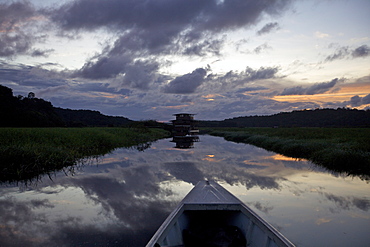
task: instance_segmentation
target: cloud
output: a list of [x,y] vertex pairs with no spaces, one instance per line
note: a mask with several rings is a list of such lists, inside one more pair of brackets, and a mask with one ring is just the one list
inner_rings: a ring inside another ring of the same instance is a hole
[[303,88],[305,87],[299,86],[289,88],[285,88],[282,93],[278,94],[281,95],[308,95],[321,94],[326,92],[333,88],[337,83],[339,80],[340,79],[336,78],[329,82],[327,82],[317,83],[309,87]]
[[74,76],[95,80],[110,79],[114,79],[114,84],[120,87],[125,86],[131,88],[144,89],[148,89],[150,84],[154,82],[157,77],[157,72],[160,65],[155,60],[143,59],[135,59],[131,52],[127,51],[123,51],[120,53],[112,54],[116,52],[112,51],[107,54],[98,55],[96,60],[89,61],[80,69],[75,72]]
[[[48,12],[51,19],[63,30],[69,32],[79,30],[91,31],[99,29],[114,31],[119,36],[113,45],[106,46],[102,52],[86,62],[82,68],[76,72],[76,76],[92,79],[114,79],[121,80],[122,85],[140,89],[149,89],[156,78],[157,71],[161,66],[160,55],[204,56],[208,54],[220,55],[220,51],[225,41],[224,32],[254,25],[265,15],[277,15],[284,11],[291,2],[287,0],[259,1],[244,1],[226,0],[221,2],[214,0],[180,0],[176,1],[168,0],[157,1],[135,0],[126,1],[116,0],[98,1],[76,0]],[[177,92],[179,88],[171,86],[166,91]],[[193,92],[191,85],[184,92]],[[144,70],[140,70],[139,66],[145,66]],[[145,76],[137,76],[144,71]],[[266,47],[260,47],[259,52]]]
[[0,3],[0,57],[13,57],[22,54],[35,53],[31,50],[35,42],[44,38],[46,38],[38,32],[35,32],[34,28],[38,25],[35,24],[40,20],[41,13],[34,9],[30,2],[26,1],[19,2],[13,2],[9,4]]
[[257,208],[260,211],[265,213],[266,214],[267,214],[272,210],[275,208],[273,206],[269,206],[266,202],[265,204],[267,205],[264,205],[260,202],[250,202],[250,204]]
[[331,36],[328,34],[317,31],[315,33],[315,37],[322,39],[327,38],[329,38]]
[[54,94],[62,92],[68,89],[70,87],[67,85],[59,85],[61,86],[56,86],[48,87],[44,89],[42,89],[36,92],[36,96],[39,97],[49,97]]
[[103,79],[112,78],[124,71],[125,67],[131,62],[131,60],[121,55],[117,55],[115,56],[103,56],[99,57],[97,61],[90,61],[85,64],[75,75],[90,79]]
[[167,171],[178,180],[181,180],[192,184],[195,185],[200,181],[204,180],[206,176],[202,172],[202,171],[197,168],[197,164],[190,162],[180,161],[182,162],[168,162],[163,165],[166,171]]
[[276,22],[272,22],[267,24],[258,31],[257,30],[257,35],[261,35],[269,33],[275,30],[279,29],[279,24]]
[[363,45],[357,48],[352,51],[352,57],[356,58],[357,57],[365,57],[370,55],[370,47],[366,45]]
[[54,51],[54,49],[49,49],[43,50],[37,49],[33,49],[30,55],[33,57],[48,57],[50,53]]
[[253,50],[254,53],[259,54],[264,51],[270,49],[271,49],[273,48],[266,43],[263,44],[257,47]]
[[197,88],[204,82],[207,72],[204,68],[199,68],[190,73],[177,77],[164,87],[163,90],[165,93],[186,94],[194,93]]
[[350,210],[351,208],[355,208],[355,207],[365,212],[370,210],[370,201],[366,198],[362,198],[351,196],[343,197],[345,196],[338,196],[333,194],[327,193],[323,193],[319,192],[329,200],[332,201],[340,208],[346,210]]
[[253,69],[249,67],[248,66],[243,74],[242,72],[243,80],[248,81],[253,81],[267,79],[274,78],[276,75],[278,71],[278,68],[276,67],[270,67],[264,68],[266,67],[261,67],[257,70],[253,70]]
[[15,55],[22,54],[26,53],[32,46],[32,39],[29,35],[19,32],[14,36],[13,36],[5,34],[1,34],[0,37],[0,57],[10,57]]
[[370,104],[370,94],[367,95],[363,97],[359,97],[361,96],[356,95],[352,97],[351,97],[349,101],[345,101],[344,103],[345,105],[349,105],[353,107],[355,107],[363,105]]
[[351,50],[348,46],[338,47],[334,54],[327,56],[325,59],[326,62],[330,62],[336,60],[348,58],[346,59],[352,59],[362,57],[366,57],[370,55],[370,47],[366,45],[363,45]]
[[193,34],[199,34],[200,31],[207,31],[218,32],[227,29],[247,26],[256,23],[263,14],[275,15],[279,14],[286,9],[290,2],[287,0],[265,0],[257,1],[226,0],[221,2],[214,0],[180,0],[176,1],[168,0],[156,1],[134,0],[124,1],[116,0],[98,1],[78,0],[64,5],[52,12],[52,19],[65,29],[83,29],[90,30],[102,27],[109,26],[113,28],[127,30],[132,29],[145,30],[154,29],[158,31],[163,30],[169,34],[169,30],[176,34],[189,28],[195,31]]
[[248,66],[244,71],[240,72],[230,71],[224,74],[211,74],[207,77],[207,81],[206,85],[210,91],[214,92],[218,92],[233,89],[238,89],[248,83],[257,81],[261,80],[265,80],[269,79],[276,78],[279,68],[277,67],[261,67],[256,70]]
[[370,104],[370,94],[368,94],[368,95],[362,98],[362,103],[365,104]]
[[224,39],[213,39],[215,40],[209,39],[211,40],[206,40],[199,42],[195,44],[191,44],[191,42],[187,47],[186,45],[182,54],[186,55],[190,55],[205,56],[208,54],[215,55],[220,55],[220,51],[223,45],[224,41]]
[[330,55],[326,57],[325,61],[328,62],[336,60],[345,58],[350,52],[349,53],[349,48],[347,47],[341,47],[337,49],[334,54]]
[[263,14],[275,15],[280,13],[285,10],[290,1],[246,1],[238,0],[234,1],[226,0],[221,3],[214,5],[209,8],[204,10],[204,18],[200,19],[200,28],[203,30],[201,31],[210,30],[214,32],[223,31],[227,29],[233,29],[248,26],[254,24],[258,21]]
[[66,75],[64,73],[51,70],[43,69],[42,67],[34,66],[30,66],[22,64],[16,65],[12,65],[4,62],[0,62],[1,67],[0,70],[0,82],[5,84],[9,83],[14,84],[25,87],[45,87],[63,85],[67,82]]
[[[29,246],[33,239],[33,244],[39,239],[48,235],[43,231],[46,230],[41,227],[46,222],[48,222],[48,218],[45,213],[35,213],[36,209],[42,212],[46,209],[54,208],[54,205],[49,200],[45,199],[43,200],[35,199],[27,201],[21,201],[11,196],[0,198],[0,221],[2,222],[0,234],[0,246]],[[37,234],[34,233],[38,230]]]

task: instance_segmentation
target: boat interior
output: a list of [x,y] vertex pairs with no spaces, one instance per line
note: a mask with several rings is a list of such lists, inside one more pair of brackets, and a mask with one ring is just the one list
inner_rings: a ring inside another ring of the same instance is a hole
[[184,210],[182,214],[172,222],[173,225],[161,241],[158,242],[157,247],[173,247],[186,246],[196,247],[200,246],[207,247],[229,247],[264,246],[276,246],[274,242],[261,230],[259,226],[254,223],[245,213],[240,210],[211,210]]
[[259,246],[268,247],[290,247],[295,246],[274,228],[238,199],[215,182],[201,181],[192,189],[174,211],[170,214],[157,231],[146,247],[177,247],[184,246],[199,247],[255,247]]

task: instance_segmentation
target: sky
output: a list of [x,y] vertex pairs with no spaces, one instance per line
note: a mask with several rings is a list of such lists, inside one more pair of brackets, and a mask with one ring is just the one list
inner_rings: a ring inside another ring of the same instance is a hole
[[193,113],[198,120],[221,120],[240,116],[265,115],[296,110],[326,108],[347,108],[370,109],[370,0],[156,0],[0,0],[0,84],[12,88],[14,95],[26,96],[33,91],[37,97],[51,102],[54,106],[63,108],[96,110],[106,115],[127,117],[133,120],[145,120],[170,121],[175,113]]

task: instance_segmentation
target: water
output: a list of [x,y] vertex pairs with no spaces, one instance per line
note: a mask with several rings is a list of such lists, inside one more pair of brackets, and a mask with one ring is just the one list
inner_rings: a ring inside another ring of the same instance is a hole
[[9,185],[3,184],[0,188],[0,246],[144,246],[159,226],[176,205],[200,179],[214,179],[244,202],[280,231],[297,246],[370,246],[370,186],[368,181],[329,172],[306,161],[299,161],[286,157],[249,145],[228,142],[219,137],[201,136],[201,141],[196,143],[192,149],[176,149],[170,139],[160,140],[147,149],[141,152],[135,149],[119,149],[100,158],[96,163],[75,168],[73,175],[67,171],[51,176],[52,180],[47,176],[28,184]]

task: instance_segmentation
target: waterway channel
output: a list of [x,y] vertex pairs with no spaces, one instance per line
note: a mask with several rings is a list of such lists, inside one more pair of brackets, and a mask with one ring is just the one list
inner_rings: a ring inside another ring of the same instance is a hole
[[229,142],[219,137],[201,136],[199,142],[194,143],[193,148],[180,149],[169,139],[163,139],[151,144],[149,148],[141,151],[137,149],[118,149],[86,164],[27,183],[7,184],[0,184],[0,246],[144,246],[158,227],[176,205],[191,189],[199,180],[212,179],[217,181],[280,231],[297,246],[370,246],[370,180],[333,173],[304,160],[296,160],[254,146]]

